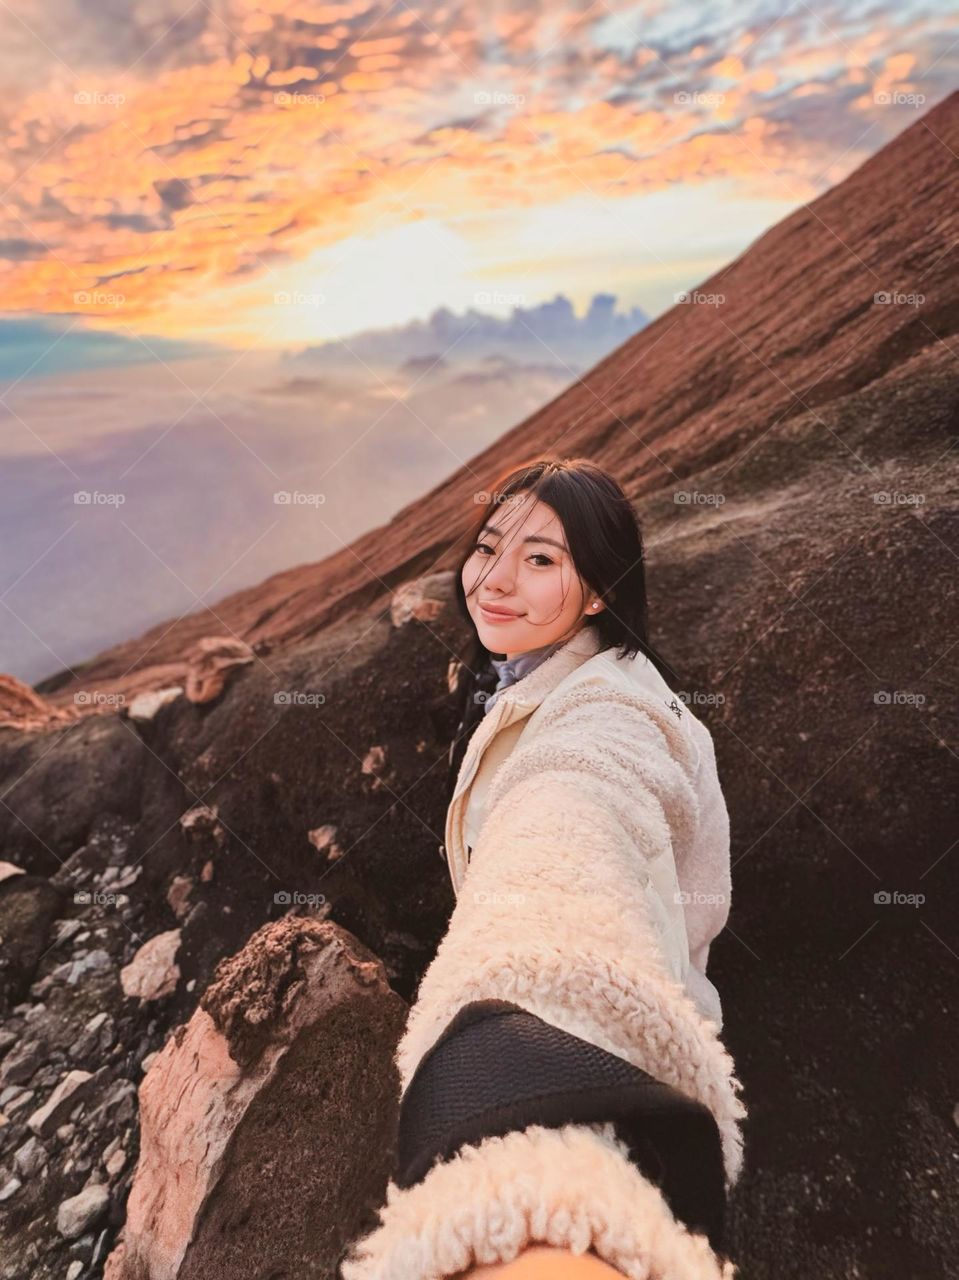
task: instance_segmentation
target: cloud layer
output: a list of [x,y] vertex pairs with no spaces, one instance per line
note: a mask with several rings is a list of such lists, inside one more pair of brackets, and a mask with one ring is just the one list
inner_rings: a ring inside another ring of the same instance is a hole
[[[463,269],[479,286],[531,273],[534,257],[571,251],[576,229],[571,218],[519,268],[488,251],[493,221],[506,209],[521,217],[577,198],[609,206],[675,186],[726,180],[758,197],[797,203],[832,185],[946,92],[955,81],[957,18],[939,2],[794,4],[543,4],[510,10],[470,3],[429,6],[385,4],[180,0],[76,6],[66,0],[15,0],[3,7],[0,178],[0,280],[6,310],[77,314],[91,327],[176,337],[247,332],[268,345],[291,337],[267,305],[303,263],[329,267],[342,247],[400,225],[459,226]],[[428,312],[411,296],[406,315]]]

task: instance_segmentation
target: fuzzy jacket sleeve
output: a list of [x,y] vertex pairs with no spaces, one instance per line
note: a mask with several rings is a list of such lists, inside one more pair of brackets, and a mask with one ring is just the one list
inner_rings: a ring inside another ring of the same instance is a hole
[[[446,934],[424,975],[395,1056],[404,1092],[420,1061],[462,1005],[476,999],[502,998],[633,1063],[711,1108],[720,1131],[728,1185],[738,1177],[742,1161],[739,1122],[745,1114],[732,1064],[712,1021],[703,1017],[683,987],[676,957],[683,954],[670,930],[681,929],[673,852],[693,839],[698,817],[694,778],[699,753],[668,708],[652,694],[625,692],[603,681],[579,684],[544,703],[492,780],[485,815]],[[581,1185],[594,1246],[630,1230],[651,1233],[625,1274],[640,1276],[704,1277],[719,1273],[693,1263],[653,1269],[649,1259],[666,1204],[616,1145],[597,1152],[598,1129],[571,1124],[566,1147],[554,1147],[556,1133],[523,1142],[519,1134],[464,1149],[451,1161],[435,1164],[421,1184],[401,1191],[392,1182],[381,1226],[365,1243],[364,1264],[343,1272],[345,1280],[427,1280],[453,1275],[469,1260],[506,1260],[518,1240],[560,1243],[556,1223],[568,1224],[572,1206],[561,1187]],[[550,1162],[538,1155],[541,1149],[563,1154],[560,1177],[547,1176]],[[615,1221],[601,1217],[607,1196]],[[522,1225],[500,1235],[503,1221]],[[586,1239],[582,1223],[569,1239]]]
[[745,1114],[731,1058],[718,1038],[716,1023],[702,1016],[667,957],[675,952],[675,931],[683,931],[681,904],[665,900],[656,886],[675,886],[674,848],[692,841],[698,814],[693,780],[699,753],[667,706],[652,694],[626,692],[599,681],[574,687],[547,703],[492,780],[486,812],[448,929],[424,977],[395,1056],[404,1091],[421,1058],[464,1002],[489,996],[511,1000],[535,1014],[622,1057],[709,1106],[720,1125],[728,1182],[737,1179],[741,1166],[740,1120]]
[[589,1250],[632,1280],[735,1280],[735,1264],[715,1254],[705,1236],[691,1232],[675,1218],[657,1187],[639,1173],[610,1124],[568,1125],[554,1129],[535,1125],[464,1147],[450,1160],[436,1163],[421,1182],[401,1191],[391,1181],[378,1228],[352,1245],[340,1266],[342,1280],[443,1280],[476,1265],[510,1262],[530,1244],[548,1244],[581,1256]]

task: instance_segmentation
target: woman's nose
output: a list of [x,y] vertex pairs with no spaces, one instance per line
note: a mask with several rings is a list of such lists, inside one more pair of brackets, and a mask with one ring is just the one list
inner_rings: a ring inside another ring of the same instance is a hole
[[512,591],[515,575],[515,571],[507,557],[499,555],[494,560],[486,575],[484,584],[488,590],[492,588],[500,590],[504,594],[508,594]]

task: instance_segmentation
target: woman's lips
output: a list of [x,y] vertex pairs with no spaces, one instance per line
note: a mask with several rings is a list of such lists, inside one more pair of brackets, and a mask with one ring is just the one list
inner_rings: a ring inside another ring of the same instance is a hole
[[492,623],[505,623],[514,621],[523,615],[510,612],[496,612],[488,608],[484,605],[480,604],[480,610],[485,621]]

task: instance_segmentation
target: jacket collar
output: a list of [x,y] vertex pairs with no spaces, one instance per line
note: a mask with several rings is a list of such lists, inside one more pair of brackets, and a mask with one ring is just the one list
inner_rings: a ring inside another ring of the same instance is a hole
[[530,715],[562,680],[599,651],[601,642],[598,630],[592,626],[584,626],[565,643],[525,676],[500,692],[494,705],[479,723],[470,740],[460,767],[458,780],[454,790],[458,791],[465,778],[471,775],[471,767],[496,733],[506,725]]
[[519,680],[503,689],[497,699],[497,705],[515,706],[521,710],[530,711],[536,708],[564,678],[599,651],[600,641],[598,630],[594,626],[586,625],[530,672]]

